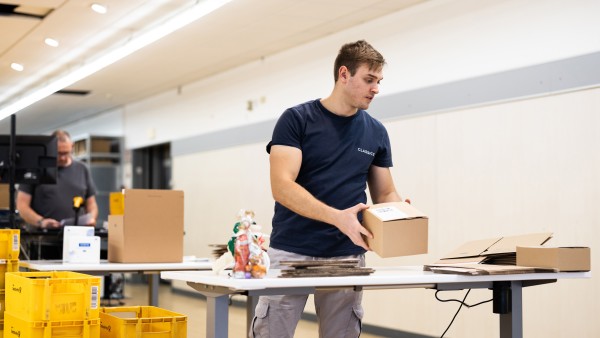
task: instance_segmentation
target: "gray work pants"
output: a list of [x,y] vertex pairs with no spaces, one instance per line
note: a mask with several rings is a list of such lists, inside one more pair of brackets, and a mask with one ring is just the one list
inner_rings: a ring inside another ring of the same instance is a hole
[[[318,320],[320,338],[356,338],[360,336],[363,311],[361,304],[362,292],[349,290],[318,291],[314,295],[314,302]],[[249,334],[249,338],[292,338],[306,303],[308,295],[279,295],[277,296],[261,296],[256,307],[255,314]],[[305,256],[276,249],[269,248],[268,253],[271,263],[270,267],[277,269],[282,267],[279,262],[285,260],[310,260],[356,258],[360,259],[360,266],[365,266],[364,255],[324,258]]]

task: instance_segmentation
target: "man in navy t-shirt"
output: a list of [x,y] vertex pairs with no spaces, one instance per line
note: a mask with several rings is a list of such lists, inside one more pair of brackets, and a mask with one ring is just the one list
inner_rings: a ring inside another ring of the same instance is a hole
[[[400,197],[395,188],[389,168],[392,164],[390,143],[385,127],[365,111],[378,92],[385,60],[370,44],[361,40],[342,46],[334,64],[334,89],[328,97],[307,102],[285,110],[277,123],[267,150],[270,154],[271,188],[276,203],[269,252],[272,268],[280,268],[279,262],[283,260],[309,260],[355,258],[364,266],[364,252],[370,249],[362,236],[373,236],[360,222],[367,198],[366,193],[367,183],[373,203],[400,201]],[[351,291],[317,291],[314,297],[319,323],[319,336],[328,338],[360,336],[362,315],[361,292]],[[261,296],[249,337],[274,338],[292,337],[307,300],[307,295]]]

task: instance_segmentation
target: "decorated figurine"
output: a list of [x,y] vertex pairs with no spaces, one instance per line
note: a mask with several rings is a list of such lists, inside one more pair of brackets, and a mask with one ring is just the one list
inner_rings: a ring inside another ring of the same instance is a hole
[[254,217],[254,212],[247,210],[241,210],[238,216],[239,220],[234,226],[232,237],[228,243],[228,248],[234,258],[233,277],[242,279],[257,278],[263,278],[266,274],[269,264],[269,259],[267,253],[263,250],[262,245],[265,241],[263,235],[259,232],[260,228],[253,219]]

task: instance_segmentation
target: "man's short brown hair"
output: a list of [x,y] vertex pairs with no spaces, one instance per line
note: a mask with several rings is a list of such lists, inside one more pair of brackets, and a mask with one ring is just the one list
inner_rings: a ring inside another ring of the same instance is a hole
[[363,39],[355,42],[344,44],[340,49],[334,63],[334,81],[337,82],[340,68],[342,66],[346,66],[350,72],[351,77],[355,74],[358,68],[363,64],[368,66],[370,70],[377,70],[381,68],[385,65],[385,60],[382,55]]

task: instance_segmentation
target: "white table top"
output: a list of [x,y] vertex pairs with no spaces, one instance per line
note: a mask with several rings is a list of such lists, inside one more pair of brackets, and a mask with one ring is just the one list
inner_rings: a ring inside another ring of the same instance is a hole
[[422,266],[400,266],[396,267],[376,267],[374,273],[368,276],[322,277],[278,278],[279,270],[273,270],[263,279],[238,279],[230,278],[227,271],[218,275],[211,271],[166,271],[161,273],[161,278],[225,287],[234,290],[259,290],[273,288],[318,287],[362,286],[407,285],[451,283],[506,281],[541,280],[548,280],[570,278],[591,278],[591,272],[534,273],[526,274],[472,276],[449,274],[442,274],[424,271]]
[[115,272],[156,271],[179,270],[211,270],[213,262],[207,258],[194,258],[192,259],[186,259],[182,262],[176,263],[119,263],[109,262],[105,260],[101,260],[99,264],[63,263],[62,260],[25,260],[19,261],[20,266],[27,269],[39,271],[100,271]]

